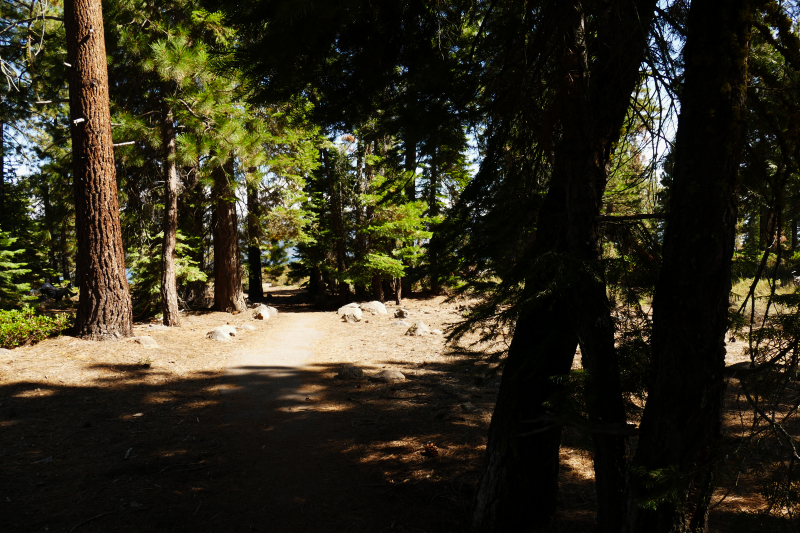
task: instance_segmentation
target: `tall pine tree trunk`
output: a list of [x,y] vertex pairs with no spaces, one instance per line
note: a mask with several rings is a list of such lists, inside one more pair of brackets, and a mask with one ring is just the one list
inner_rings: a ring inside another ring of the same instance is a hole
[[336,256],[337,272],[339,277],[338,284],[338,289],[339,303],[346,304],[349,297],[349,289],[347,284],[343,280],[346,269],[346,248],[344,224],[343,220],[341,191],[336,182],[337,178],[334,174],[328,154],[327,149],[320,150],[327,181],[328,191],[331,201],[331,208],[335,237]]
[[69,262],[69,257],[67,225],[67,219],[65,216],[61,223],[59,247],[60,245],[60,265],[64,282],[71,281]]
[[684,50],[685,73],[675,151],[674,183],[671,189],[670,216],[665,233],[662,265],[654,299],[652,349],[655,371],[641,425],[641,434],[634,462],[637,474],[632,479],[628,505],[630,533],[669,533],[704,532],[707,528],[708,507],[713,487],[711,475],[712,463],[719,437],[725,359],[724,336],[727,327],[732,258],[737,216],[737,171],[740,163],[745,125],[747,63],[751,12],[749,0],[692,0],[687,23],[687,40]]
[[[205,239],[206,234],[205,220],[207,200],[205,190],[199,179],[199,163],[193,167],[184,167],[183,173],[185,177],[183,194],[179,196],[178,223],[183,234],[189,238],[193,248],[190,254],[191,260],[197,263],[198,268],[202,271],[206,270],[205,259],[205,250],[206,246]],[[186,301],[195,304],[200,303],[205,296],[206,282],[197,280],[188,283]]]
[[132,309],[125,269],[110,118],[107,69],[101,0],[66,0],[64,7],[70,101],[70,110],[79,267],[80,293],[76,325],[77,335],[84,338],[101,339],[130,336],[132,332]]
[[[473,530],[477,532],[510,533],[529,530],[533,526],[546,522],[556,510],[561,429],[550,422],[531,422],[546,416],[559,414],[549,411],[545,404],[561,388],[553,377],[569,373],[578,343],[570,323],[563,294],[553,294],[533,300],[533,307],[518,319],[504,368],[497,401],[490,425],[482,475],[477,488],[472,514]],[[526,280],[526,294],[533,296],[549,285],[566,250],[566,184],[553,179],[538,216],[538,229],[531,255],[541,267]],[[547,269],[540,259],[548,255],[555,256]]]
[[263,297],[261,250],[259,243],[259,213],[258,190],[257,184],[247,182],[248,236],[249,241],[248,252],[249,282],[249,288],[248,295],[250,300],[254,302],[260,301]]
[[224,166],[219,166],[212,170],[216,199],[214,234],[214,308],[219,311],[244,311],[246,307],[243,294],[242,285],[236,210],[236,200],[232,184],[234,172],[234,166],[232,158]]
[[574,271],[568,294],[570,320],[580,341],[583,366],[587,372],[586,395],[593,400],[587,403],[587,412],[591,421],[608,429],[620,429],[618,434],[611,431],[593,433],[595,480],[598,505],[597,526],[599,531],[620,531],[624,522],[627,471],[625,427],[627,420],[622,394],[615,342],[615,330],[605,284],[602,235],[596,220],[603,207],[603,196],[608,178],[607,167],[629,106],[630,96],[639,80],[639,68],[644,55],[655,5],[653,0],[631,0],[612,3],[608,13],[593,13],[598,28],[591,71],[589,70],[583,2],[576,1],[565,4],[564,22],[569,20],[562,78],[564,82],[561,113],[562,137],[557,147],[554,174],[564,173],[568,189],[568,249]]
[[[430,217],[435,217],[439,215],[439,208],[437,195],[439,183],[437,154],[441,151],[435,144],[431,160],[430,177],[428,196],[428,212]],[[440,280],[439,251],[435,233],[434,231],[434,236],[430,239],[428,251],[429,257],[429,273],[431,293],[437,296],[441,291]]]
[[180,322],[177,298],[176,261],[177,227],[178,177],[176,161],[176,139],[174,117],[169,105],[165,104],[162,128],[162,133],[164,180],[164,208],[162,225],[163,237],[161,271],[161,287],[162,321],[165,326],[179,326]]
[[[479,485],[473,519],[476,531],[518,531],[547,518],[554,512],[557,488],[559,429],[553,428],[520,438],[520,434],[547,428],[547,423],[523,425],[520,420],[535,420],[547,412],[542,404],[555,392],[552,376],[568,372],[580,338],[584,364],[589,375],[587,394],[594,399],[587,407],[591,420],[604,425],[623,425],[625,421],[614,343],[614,331],[603,276],[600,235],[596,223],[607,178],[606,168],[636,84],[655,3],[651,0],[615,2],[595,37],[595,80],[589,85],[582,3],[572,2],[561,4],[564,42],[559,63],[563,67],[559,114],[562,136],[555,150],[555,168],[541,212],[532,254],[538,269],[526,281],[526,290],[533,294],[551,284],[558,272],[569,265],[572,275],[555,283],[565,291],[539,300],[536,308],[518,320],[489,434],[486,467]],[[623,518],[626,475],[624,436],[594,433],[595,466],[598,501],[598,531],[619,531]],[[554,257],[549,273],[541,264],[546,256]],[[527,334],[528,329],[537,327],[538,335]]]
[[[409,131],[405,140],[405,170],[410,173],[410,177],[405,189],[407,199],[410,203],[416,200],[416,179],[417,157],[417,142]],[[412,285],[413,267],[407,260],[405,263],[405,275],[400,281],[402,286],[401,291],[406,297],[410,297],[412,292]]]
[[5,160],[4,128],[5,122],[0,119],[0,230],[4,230],[5,206],[5,199],[6,195],[5,188],[4,159]]

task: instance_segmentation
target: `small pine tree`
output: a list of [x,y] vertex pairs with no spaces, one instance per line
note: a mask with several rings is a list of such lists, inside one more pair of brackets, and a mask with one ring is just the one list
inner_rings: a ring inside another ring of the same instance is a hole
[[15,257],[24,253],[24,249],[11,250],[10,248],[18,239],[8,236],[5,232],[0,232],[0,306],[5,307],[18,306],[24,293],[30,290],[30,285],[27,283],[16,283],[15,280],[20,276],[30,273],[30,269],[24,268],[26,263],[18,263],[14,261]]

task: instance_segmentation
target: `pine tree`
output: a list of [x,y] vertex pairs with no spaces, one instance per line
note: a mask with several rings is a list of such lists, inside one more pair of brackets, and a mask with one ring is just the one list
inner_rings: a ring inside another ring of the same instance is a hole
[[70,109],[76,206],[76,225],[78,241],[78,269],[80,273],[80,298],[77,316],[76,329],[79,336],[100,339],[130,336],[132,332],[132,310],[125,270],[123,247],[119,213],[109,102],[102,8],[100,0],[66,0],[65,5],[65,23],[68,55],[70,90]]

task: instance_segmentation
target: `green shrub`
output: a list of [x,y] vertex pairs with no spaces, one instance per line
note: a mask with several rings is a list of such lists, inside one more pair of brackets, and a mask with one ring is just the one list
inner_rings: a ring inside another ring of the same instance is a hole
[[0,311],[0,347],[11,348],[40,341],[52,335],[57,334],[72,325],[74,315],[68,314],[59,314],[54,316],[40,315],[36,314],[33,308],[27,307],[17,310]]

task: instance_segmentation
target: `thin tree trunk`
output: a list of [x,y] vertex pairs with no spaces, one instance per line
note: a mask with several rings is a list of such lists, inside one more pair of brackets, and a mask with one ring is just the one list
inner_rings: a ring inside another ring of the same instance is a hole
[[249,244],[248,248],[249,284],[248,296],[251,301],[255,302],[263,299],[261,250],[259,240],[260,233],[259,228],[259,216],[258,185],[248,182],[247,184],[248,234]]
[[60,238],[60,258],[62,275],[65,281],[71,281],[69,262],[69,254],[67,238],[67,220],[65,216],[61,223]]
[[318,304],[324,307],[327,303],[327,296],[326,285],[320,269],[318,266],[314,266],[312,271],[312,275],[316,282],[317,289],[318,293]]
[[384,302],[385,300],[382,279],[380,274],[374,274],[372,278],[372,285],[373,299],[377,301]]
[[110,118],[107,67],[104,38],[102,8],[100,0],[66,0],[64,7],[64,21],[66,33],[70,107],[79,267],[80,293],[76,324],[77,336],[96,340],[131,336],[132,331],[132,309],[125,269]]
[[[567,239],[574,272],[568,294],[570,320],[580,342],[583,366],[587,370],[586,395],[594,400],[587,402],[587,412],[591,421],[599,425],[625,426],[627,419],[622,395],[615,343],[615,328],[607,295],[602,257],[603,243],[596,219],[603,207],[603,196],[608,178],[607,166],[628,108],[631,94],[635,89],[655,6],[652,0],[613,3],[609,13],[597,21],[599,29],[590,85],[583,3],[577,1],[565,6],[564,22],[568,22],[563,79],[562,137],[557,147],[554,174],[563,173],[568,189],[568,222]],[[598,505],[597,526],[599,531],[620,531],[624,522],[627,477],[626,440],[624,436],[605,433],[593,433],[596,488]]]
[[0,230],[3,230],[4,224],[3,224],[5,216],[5,186],[4,163],[5,150],[4,139],[4,128],[5,122],[0,119]]
[[55,229],[53,221],[53,217],[52,206],[50,198],[50,188],[46,183],[41,186],[41,193],[44,212],[44,218],[45,226],[50,237],[48,244],[47,242],[49,267],[54,272],[58,270],[58,264],[56,259],[55,238]]
[[732,258],[737,217],[736,185],[745,127],[747,63],[751,9],[749,0],[692,0],[687,23],[687,40],[684,50],[685,73],[675,151],[674,183],[671,190],[670,217],[665,233],[663,262],[655,292],[652,349],[655,368],[642,423],[628,505],[630,533],[665,533],[704,532],[707,528],[708,508],[712,491],[712,461],[720,434],[721,403],[724,390],[724,334],[727,327]]
[[214,228],[214,308],[219,311],[240,312],[246,309],[242,286],[235,195],[231,185],[234,171],[233,159],[227,163],[212,170],[216,199],[216,222]]
[[326,175],[329,195],[331,199],[331,210],[336,241],[336,258],[338,278],[338,293],[340,304],[346,304],[349,297],[349,293],[348,286],[343,280],[346,269],[346,248],[344,226],[342,216],[342,212],[341,191],[337,190],[334,175],[326,149],[321,149],[320,151]]
[[[184,167],[185,182],[183,194],[179,196],[178,222],[182,232],[191,239],[191,243],[194,247],[190,255],[191,260],[197,263],[198,267],[201,271],[206,271],[205,250],[205,230],[206,196],[204,188],[198,177],[199,164],[194,167]],[[188,283],[186,301],[195,304],[201,302],[205,294],[206,282],[197,280]]]
[[[435,217],[439,215],[439,208],[437,194],[439,183],[437,154],[439,154],[439,148],[435,145],[431,160],[430,179],[428,195],[428,211],[430,217]],[[439,252],[436,241],[435,233],[429,242],[429,271],[431,294],[438,295],[441,291],[439,280],[440,279]]]
[[790,227],[791,245],[791,249],[794,250],[797,248],[797,220],[794,218],[790,220]]
[[171,108],[165,103],[162,131],[164,178],[164,208],[162,226],[163,236],[161,274],[161,286],[162,324],[168,326],[180,326],[179,312],[177,298],[176,264],[177,224],[178,178],[176,162],[176,143],[174,117]]
[[[417,141],[407,132],[405,142],[405,170],[410,173],[410,177],[405,189],[407,199],[410,203],[416,200],[416,180],[417,158]],[[401,279],[402,291],[408,297],[412,292],[413,267],[409,262],[405,262],[405,276]]]

